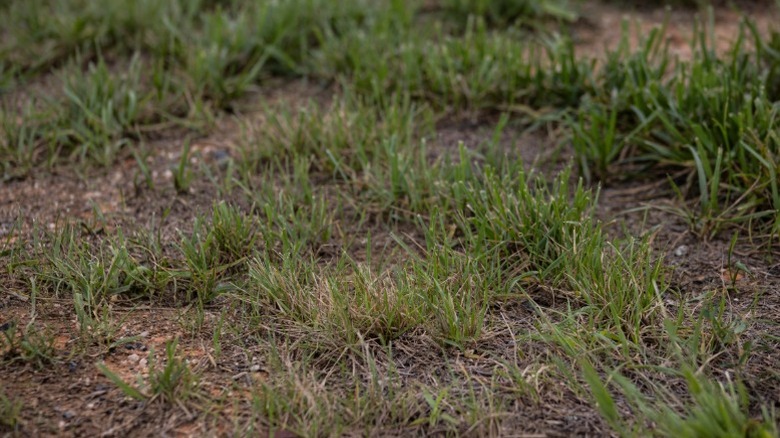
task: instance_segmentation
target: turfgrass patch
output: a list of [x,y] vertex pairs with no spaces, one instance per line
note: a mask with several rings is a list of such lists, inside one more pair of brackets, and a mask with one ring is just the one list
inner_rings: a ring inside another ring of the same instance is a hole
[[[717,50],[707,28],[697,29],[690,59],[675,59],[661,28],[633,47],[629,35],[605,57],[583,57],[575,35],[583,30],[568,3],[555,1],[295,1],[109,2],[33,0],[0,6],[0,90],[0,161],[3,173],[0,208],[0,337],[0,374],[11,376],[0,393],[0,427],[32,434],[60,433],[95,434],[97,423],[116,432],[334,435],[503,434],[518,430],[541,434],[773,436],[778,375],[771,367],[777,339],[761,330],[776,326],[772,239],[758,250],[758,238],[777,235],[777,38],[746,21],[730,50]],[[548,145],[575,159],[561,172],[548,172],[517,159],[523,140],[511,145],[503,138],[527,129],[556,133]],[[637,200],[600,202],[600,185],[655,202],[640,218]],[[695,260],[714,241],[724,260],[718,265]],[[736,226],[752,239],[720,240]],[[487,133],[477,141],[459,142],[464,131]],[[55,426],[36,413],[58,412]]]
[[[777,66],[761,35],[747,23],[726,55],[716,55],[706,28],[697,32],[692,59],[683,61],[673,59],[662,42],[663,31],[652,32],[639,51],[630,52],[626,40],[621,48],[609,56],[601,74],[601,90],[580,108],[576,120],[572,122],[574,147],[583,164],[583,173],[605,179],[613,170],[609,165],[619,160],[641,171],[653,166],[664,168],[676,178],[673,182],[684,199],[697,199],[685,212],[693,228],[705,236],[711,236],[728,223],[764,223],[772,235],[777,233],[778,204],[777,173],[778,138],[776,93],[773,80]],[[748,40],[757,50],[748,50]]]

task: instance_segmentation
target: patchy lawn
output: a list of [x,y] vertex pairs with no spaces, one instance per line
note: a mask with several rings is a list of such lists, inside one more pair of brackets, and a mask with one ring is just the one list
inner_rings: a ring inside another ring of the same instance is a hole
[[633,8],[620,1],[506,0],[304,0],[270,1],[210,0],[13,0],[0,5],[0,432],[9,436],[220,436],[449,435],[745,437],[777,437],[780,396],[780,188],[780,15],[774,2],[672,2]]

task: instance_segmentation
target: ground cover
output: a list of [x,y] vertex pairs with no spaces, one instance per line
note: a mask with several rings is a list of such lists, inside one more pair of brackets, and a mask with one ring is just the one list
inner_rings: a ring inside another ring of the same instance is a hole
[[0,403],[0,434],[41,435],[461,435],[778,436],[780,273],[780,194],[777,178],[780,149],[780,32],[777,6],[769,2],[674,2],[633,7],[622,2],[440,0],[135,1],[35,0],[0,4]]

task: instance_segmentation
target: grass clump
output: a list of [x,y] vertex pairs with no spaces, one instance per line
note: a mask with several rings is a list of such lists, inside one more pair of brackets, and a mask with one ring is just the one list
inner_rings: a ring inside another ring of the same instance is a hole
[[300,263],[290,257],[301,249],[290,246],[278,259],[273,252],[254,262],[250,270],[249,302],[270,305],[283,317],[342,338],[349,332],[352,342],[372,333],[385,341],[416,326],[424,327],[443,343],[463,348],[479,338],[490,305],[497,301],[525,295],[525,291],[549,287],[558,295],[582,307],[579,315],[588,315],[589,330],[611,333],[641,345],[644,324],[655,311],[659,292],[665,289],[661,264],[654,260],[648,243],[629,240],[611,245],[600,223],[591,217],[594,199],[582,185],[571,188],[567,172],[550,184],[537,175],[528,175],[519,164],[499,170],[487,167],[481,175],[466,160],[439,175],[451,178],[434,183],[444,192],[424,210],[430,216],[417,224],[424,227],[426,244],[421,253],[408,247],[411,260],[398,271],[375,274],[341,260],[326,270],[317,269],[315,261]]
[[[243,159],[239,172],[243,183],[255,189],[250,196],[270,220],[275,215],[266,210],[268,205],[276,205],[275,212],[286,212],[279,218],[289,218],[310,211],[324,237],[332,235],[327,224],[334,217],[321,207],[329,202],[345,205],[363,205],[371,208],[360,208],[359,215],[364,216],[365,211],[377,212],[395,219],[408,220],[408,212],[425,212],[437,196],[435,186],[442,172],[441,165],[429,165],[431,158],[423,137],[430,132],[432,123],[430,107],[416,104],[407,96],[396,96],[383,104],[373,105],[356,96],[347,96],[325,108],[311,103],[296,113],[277,113],[275,108],[267,109],[268,118],[257,126],[250,126],[240,146]],[[341,185],[339,194],[329,193],[328,200],[312,189],[312,179],[327,177]],[[260,184],[251,181],[257,171],[265,173],[270,171],[282,173],[282,177]],[[292,206],[305,206],[300,212],[290,211]],[[273,238],[277,243],[287,240]],[[268,190],[276,186],[278,191]]]
[[415,289],[420,291],[425,313],[431,332],[442,344],[462,349],[472,346],[480,337],[483,331],[488,308],[495,296],[500,295],[501,287],[500,271],[495,265],[487,265],[490,261],[475,257],[445,248],[432,247],[428,249],[423,260],[419,260],[408,268],[414,275],[405,281],[413,282]]
[[251,423],[241,428],[241,435],[265,425],[273,433],[284,431],[305,435],[338,435],[355,428],[370,434],[384,430],[405,430],[410,422],[425,414],[426,408],[417,391],[402,384],[402,376],[394,366],[385,364],[381,360],[383,353],[368,350],[354,361],[354,368],[338,370],[338,376],[350,379],[351,384],[346,386],[335,384],[320,371],[314,361],[309,359],[297,360],[285,346],[272,352],[269,363],[272,378],[264,382],[253,391],[252,404],[253,417]]
[[640,435],[694,437],[769,437],[776,436],[778,432],[774,414],[766,409],[759,418],[750,417],[744,386],[738,383],[730,382],[722,383],[700,374],[687,367],[680,373],[688,392],[689,398],[683,399],[669,389],[653,386],[654,396],[650,397],[628,378],[616,372],[610,374],[609,379],[617,392],[623,396],[639,418],[629,422],[619,414],[615,398],[590,364],[586,365],[584,373],[589,386],[599,408],[612,427],[623,435],[629,436]]
[[33,323],[28,323],[24,328],[20,330],[14,320],[10,321],[7,328],[0,332],[0,357],[5,361],[20,361],[34,364],[41,369],[55,361],[56,357],[54,334],[47,327],[42,329]]
[[527,113],[543,112],[577,105],[581,96],[589,89],[589,64],[575,59],[572,43],[565,39],[552,39],[543,43],[524,42],[505,34],[491,33],[481,21],[468,28],[463,36],[436,35],[431,38],[424,38],[412,32],[403,38],[389,31],[379,33],[374,47],[362,44],[367,35],[363,32],[355,32],[322,47],[321,61],[317,68],[332,75],[343,75],[359,92],[380,102],[386,100],[384,96],[407,93],[416,98],[429,102],[437,109],[502,109]]
[[416,106],[406,98],[400,96],[389,100],[385,105],[373,105],[355,96],[345,96],[324,107],[312,102],[295,112],[283,107],[271,107],[264,110],[265,120],[256,126],[248,126],[247,134],[241,145],[244,156],[244,172],[255,172],[262,166],[270,163],[311,159],[309,171],[324,172],[347,178],[357,173],[368,173],[380,160],[390,158],[382,154],[384,142],[393,141],[403,147],[412,142],[430,120],[430,111],[424,106]]
[[336,345],[346,345],[355,346],[367,339],[377,339],[384,343],[388,343],[419,324],[422,320],[417,292],[405,279],[402,272],[373,273],[368,266],[340,260],[331,268],[321,269],[311,262],[297,263],[288,256],[276,263],[268,259],[258,259],[251,265],[248,298],[260,312],[264,304],[270,304],[281,318],[289,318],[321,334],[323,340]]
[[166,110],[167,103],[155,99],[153,93],[142,85],[142,72],[145,68],[139,57],[133,57],[122,74],[114,74],[102,58],[95,63],[90,63],[86,72],[75,64],[70,64],[60,76],[62,84],[61,99],[56,98],[59,93],[41,98],[33,97],[22,105],[23,118],[17,119],[9,106],[2,110],[4,139],[0,145],[0,159],[6,169],[7,177],[21,177],[38,165],[51,165],[64,162],[95,163],[105,166],[111,165],[121,151],[133,147],[140,135],[140,128],[156,123]]
[[[648,243],[629,239],[610,242],[601,224],[591,216],[595,199],[581,184],[574,188],[569,187],[569,173],[563,173],[550,186],[538,177],[526,177],[522,171],[514,171],[512,179],[498,178],[488,171],[483,187],[466,188],[461,202],[468,207],[458,221],[470,251],[479,253],[494,252],[505,274],[504,281],[522,289],[531,290],[537,285],[543,288],[551,287],[556,295],[584,305],[577,313],[579,321],[588,321],[588,330],[614,334],[640,343],[644,325],[655,310],[659,292],[665,290],[662,265],[655,261]],[[517,290],[505,292],[517,294]],[[579,318],[588,315],[585,320]]]
[[212,218],[212,232],[217,243],[218,250],[222,256],[223,261],[231,263],[249,256],[253,251],[257,237],[255,227],[251,218],[239,211],[237,207],[228,204],[224,202],[220,202],[213,207]]
[[0,426],[7,429],[15,430],[20,421],[20,415],[23,407],[22,403],[7,396],[4,391],[0,390]]
[[545,19],[550,19],[562,21],[572,21],[576,19],[577,15],[570,7],[567,1],[551,0],[500,0],[496,1],[484,0],[443,0],[442,6],[446,12],[464,26],[469,18],[474,16],[483,18],[487,23],[493,26],[504,27],[514,24],[533,25],[538,25],[539,21]]
[[121,231],[97,242],[89,242],[77,227],[69,225],[42,237],[39,250],[45,261],[33,263],[33,274],[58,296],[65,293],[72,297],[82,329],[94,330],[101,321],[111,316],[106,313],[110,303],[120,300],[159,300],[171,302],[183,301],[207,304],[222,292],[230,278],[243,272],[250,255],[254,254],[257,235],[253,218],[229,204],[219,203],[214,206],[211,217],[196,217],[191,233],[180,232],[178,242],[162,242],[150,229],[146,235],[142,232],[128,240]]
[[150,349],[148,364],[148,380],[145,385],[141,384],[134,385],[125,381],[104,364],[97,364],[98,369],[128,396],[134,399],[150,403],[158,399],[171,405],[185,403],[199,395],[198,376],[193,372],[188,363],[177,356],[176,352],[179,339],[165,343],[165,363],[161,367],[156,363],[154,351]]
[[540,278],[557,282],[561,280],[568,269],[563,262],[572,255],[567,251],[573,250],[581,241],[598,232],[598,226],[590,216],[594,201],[592,195],[582,186],[570,187],[569,174],[565,173],[556,178],[550,187],[541,176],[528,174],[518,164],[499,173],[494,169],[486,168],[484,177],[470,183],[454,183],[453,188],[455,203],[463,209],[457,217],[459,229],[473,252],[486,252],[498,247],[508,272],[539,274]]
[[765,417],[761,419],[750,418],[747,413],[747,402],[738,390],[738,386],[734,384],[725,385],[703,379],[699,379],[689,374],[686,379],[693,397],[692,403],[685,407],[683,415],[667,407],[660,409],[658,420],[660,433],[669,436],[694,437],[702,436],[723,437],[735,436],[758,437],[776,436],[778,432],[774,419],[765,412]]
[[[78,51],[88,51],[90,56],[95,55],[95,47],[103,50],[115,44],[139,40],[134,35],[139,35],[153,23],[163,24],[154,18],[160,17],[164,5],[151,1],[134,1],[130,7],[122,7],[121,2],[107,2],[98,6],[97,2],[34,0],[9,2],[7,10],[3,11],[2,18],[6,28],[10,30],[10,37],[5,40],[5,50],[11,57],[15,64],[24,66],[25,70],[34,72],[42,71],[63,63]],[[161,25],[157,30],[164,30]]]
[[82,240],[79,232],[75,227],[67,226],[54,235],[51,246],[48,250],[47,262],[41,268],[38,274],[43,281],[52,287],[57,295],[64,291],[71,292],[77,306],[76,312],[80,317],[82,325],[88,324],[97,313],[112,296],[129,292],[143,284],[134,273],[143,271],[128,251],[123,236],[119,235],[116,241],[103,244],[98,248],[93,248]]
[[241,5],[229,12],[221,12],[205,15],[201,26],[195,33],[196,37],[192,43],[186,47],[184,69],[193,89],[220,108],[226,108],[231,101],[243,95],[265,75],[298,75],[304,72],[302,67],[311,50],[319,45],[322,39],[336,38],[347,30],[358,26],[371,15],[378,13],[378,9],[366,1],[331,2],[320,0],[295,0],[284,2],[258,2]]
[[24,105],[18,112],[13,110],[10,105],[1,105],[0,110],[0,166],[2,170],[2,181],[24,177],[40,160],[41,149],[50,151],[51,156],[56,155],[50,150],[53,148],[47,146],[39,125],[43,115],[37,112],[32,105]]
[[[725,224],[753,221],[768,224],[776,231],[779,203],[776,173],[777,154],[780,149],[776,121],[778,109],[766,79],[774,68],[762,63],[760,52],[747,51],[744,30],[726,56],[716,55],[706,38],[704,30],[699,30],[693,60],[673,62],[662,44],[662,31],[657,31],[649,37],[640,51],[630,54],[619,50],[601,73],[602,95],[581,107],[578,120],[572,124],[575,149],[583,161],[585,173],[605,178],[611,171],[609,165],[619,159],[636,164],[683,170],[685,179],[675,181],[684,197],[695,199],[695,213],[690,213],[692,226],[703,235],[710,236]],[[761,47],[760,37],[755,33],[757,47]]]
[[[7,22],[8,34],[3,40],[10,58],[23,74],[31,78],[56,66],[66,66],[62,96],[48,97],[38,102],[41,121],[36,122],[27,117],[22,124],[4,124],[10,139],[0,144],[0,158],[4,167],[50,163],[61,156],[93,159],[102,166],[111,164],[119,151],[151,132],[169,124],[197,127],[199,118],[210,118],[212,108],[232,110],[232,104],[268,76],[301,76],[305,71],[303,65],[313,49],[329,38],[337,38],[347,30],[358,27],[379,10],[368,1],[334,2],[319,0],[299,0],[282,2],[224,3],[174,1],[163,4],[146,0],[100,2],[76,0],[59,1],[35,0],[30,2],[13,2],[0,17]],[[0,68],[0,83],[11,83],[19,71]],[[114,65],[105,60],[133,55],[130,65]],[[57,13],[43,13],[50,6]],[[12,176],[24,175],[17,168]],[[124,70],[123,76],[110,69]]]
[[82,160],[92,158],[105,165],[111,164],[119,149],[128,144],[134,127],[141,122],[146,97],[140,87],[142,66],[136,57],[131,63],[124,76],[118,77],[110,72],[104,61],[92,64],[86,74],[77,69],[65,77],[63,91],[67,99],[61,110],[59,119],[55,123],[59,128],[58,139],[64,154],[78,157]]
[[302,254],[317,253],[322,246],[328,243],[336,233],[338,208],[341,201],[336,197],[329,198],[322,192],[314,192],[308,171],[311,163],[305,159],[298,159],[293,165],[294,171],[277,181],[270,178],[264,178],[260,184],[260,189],[249,193],[260,222],[261,229],[260,238],[264,245],[262,254],[272,257],[283,256],[287,254]]
[[146,0],[96,2],[80,0],[12,1],[2,17],[10,33],[4,46],[15,62],[26,70],[36,72],[63,63],[79,52],[87,59],[93,59],[101,54],[126,55],[141,51],[160,58],[169,57],[171,61],[180,61],[209,46],[218,50],[208,60],[213,62],[220,59],[228,62],[215,64],[215,68],[231,64],[230,60],[255,60],[266,51],[276,67],[293,65],[321,33],[353,24],[351,20],[361,20],[372,12],[370,3],[362,0],[336,3],[319,0],[296,0],[288,2],[267,2],[201,1],[195,2],[176,0],[164,3]]

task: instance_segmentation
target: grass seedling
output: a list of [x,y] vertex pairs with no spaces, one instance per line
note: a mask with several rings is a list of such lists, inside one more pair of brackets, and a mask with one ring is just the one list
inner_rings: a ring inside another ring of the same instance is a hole
[[194,174],[191,167],[190,158],[190,151],[191,147],[190,140],[188,139],[184,141],[184,143],[177,166],[173,170],[173,180],[176,191],[180,194],[189,194],[190,186],[194,177]]
[[153,176],[151,171],[146,161],[146,154],[140,155],[137,151],[133,151],[133,156],[135,159],[138,166],[139,172],[135,174],[134,181],[134,185],[136,189],[136,193],[140,191],[139,173],[148,189],[154,191],[155,187]]
[[47,327],[41,328],[32,323],[28,324],[20,331],[14,321],[10,321],[7,328],[0,332],[0,359],[13,361],[18,360],[35,364],[37,367],[42,368],[54,362],[56,358],[55,343],[55,337],[51,330]]
[[19,424],[23,407],[22,403],[7,396],[5,392],[0,389],[0,426],[7,429],[15,430]]
[[150,350],[149,361],[150,372],[149,375],[149,391],[152,397],[160,396],[169,403],[177,403],[184,402],[193,397],[197,392],[197,375],[192,372],[187,362],[184,361],[176,356],[176,351],[178,343],[178,339],[166,343],[165,352],[166,361],[162,369],[158,369],[154,361],[154,352]]
[[128,396],[137,400],[149,402],[160,399],[169,404],[182,404],[187,402],[198,394],[198,377],[190,368],[189,364],[176,356],[178,339],[166,342],[165,357],[165,363],[161,367],[156,363],[154,351],[150,350],[148,362],[149,366],[148,382],[142,387],[133,385],[124,381],[120,376],[112,371],[104,364],[97,364],[98,369]]

